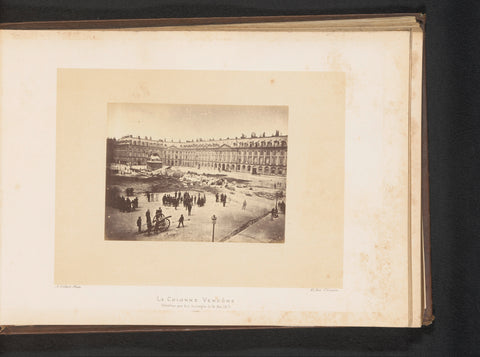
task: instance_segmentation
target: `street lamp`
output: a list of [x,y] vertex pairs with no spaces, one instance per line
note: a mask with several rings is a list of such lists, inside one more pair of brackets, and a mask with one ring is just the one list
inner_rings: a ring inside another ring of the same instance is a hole
[[212,242],[214,242],[214,234],[215,226],[217,218],[214,214],[211,218],[212,220],[212,224],[213,228],[212,233]]

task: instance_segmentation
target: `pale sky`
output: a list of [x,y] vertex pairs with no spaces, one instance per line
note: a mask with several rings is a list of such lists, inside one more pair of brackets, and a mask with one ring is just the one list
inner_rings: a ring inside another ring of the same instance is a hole
[[184,141],[199,138],[207,140],[211,138],[219,139],[240,137],[243,132],[248,138],[253,131],[259,136],[265,131],[266,136],[272,136],[278,129],[282,135],[287,135],[288,111],[288,106],[244,106],[222,105],[192,105],[125,103],[108,103],[108,137],[118,138],[128,135],[153,137],[152,139],[180,140]]

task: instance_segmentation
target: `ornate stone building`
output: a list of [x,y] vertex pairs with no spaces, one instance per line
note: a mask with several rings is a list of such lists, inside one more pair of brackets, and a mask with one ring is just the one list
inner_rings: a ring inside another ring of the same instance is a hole
[[182,166],[196,168],[204,168],[219,171],[242,172],[265,175],[286,175],[288,136],[278,134],[270,137],[259,137],[212,140],[205,141],[167,142],[160,140],[142,139],[138,137],[128,136],[117,140],[114,149],[113,160],[117,163],[136,165],[146,164],[150,155],[157,154],[166,166]]
[[[146,165],[151,155],[157,155],[161,157],[166,147],[165,143],[161,140],[152,140],[151,138],[129,135],[116,140],[115,139],[107,139],[107,141],[115,140],[113,146],[113,162],[116,163],[128,165]],[[107,146],[107,159],[109,155]]]

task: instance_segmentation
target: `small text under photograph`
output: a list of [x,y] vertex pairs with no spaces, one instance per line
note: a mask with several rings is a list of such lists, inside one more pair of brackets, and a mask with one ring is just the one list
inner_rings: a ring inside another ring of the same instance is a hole
[[116,240],[266,243],[285,243],[286,184],[288,135],[288,106],[266,106],[118,103],[108,103],[108,131],[106,141],[106,181],[105,240]]

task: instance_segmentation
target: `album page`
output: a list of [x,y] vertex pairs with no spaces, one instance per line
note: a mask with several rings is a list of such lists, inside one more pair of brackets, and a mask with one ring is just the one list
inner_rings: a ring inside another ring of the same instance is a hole
[[136,30],[82,31],[68,30],[0,31],[1,210],[0,323],[4,325],[128,325],[355,326],[420,326],[423,308],[421,221],[421,94],[423,33],[414,26],[395,31],[263,30]]

